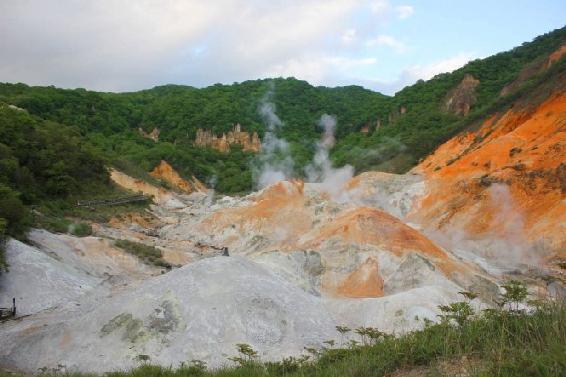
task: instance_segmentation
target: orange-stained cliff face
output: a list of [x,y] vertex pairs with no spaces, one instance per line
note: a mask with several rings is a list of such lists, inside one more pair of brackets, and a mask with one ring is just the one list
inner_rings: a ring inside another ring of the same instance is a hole
[[207,191],[206,187],[195,177],[193,175],[190,182],[182,178],[166,161],[162,160],[153,170],[150,174],[153,177],[164,181],[168,183],[174,187],[186,193],[191,193],[197,191]]
[[163,188],[154,186],[140,179],[137,179],[127,175],[117,170],[112,169],[110,173],[110,177],[113,182],[122,187],[128,190],[138,193],[143,193],[144,195],[153,196],[154,200],[158,202],[163,202],[171,198],[171,193]]
[[550,68],[550,67],[566,54],[566,44],[564,44],[551,54],[550,54],[548,58],[546,59],[545,64],[546,69]]
[[531,243],[538,242],[543,250],[566,255],[566,92],[559,92],[551,96],[538,106],[514,108],[485,120],[477,131],[466,132],[450,140],[440,147],[413,171],[426,175],[427,194],[421,201],[411,217],[430,228],[448,231],[458,229],[475,238],[489,237],[516,238],[516,242]]
[[541,60],[537,60],[525,66],[519,73],[517,77],[503,88],[500,94],[501,96],[505,96],[519,89],[523,84],[534,76],[543,73],[551,67],[555,63],[566,54],[566,43],[552,53],[545,59]]

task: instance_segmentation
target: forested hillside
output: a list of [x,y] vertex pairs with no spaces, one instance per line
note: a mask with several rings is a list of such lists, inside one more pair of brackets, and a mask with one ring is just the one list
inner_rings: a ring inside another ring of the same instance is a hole
[[[169,161],[183,174],[193,174],[203,181],[217,180],[217,190],[224,192],[244,192],[252,188],[249,164],[254,155],[233,148],[229,155],[213,150],[192,147],[197,129],[208,129],[218,134],[227,131],[236,123],[241,123],[244,131],[257,131],[262,137],[265,129],[258,111],[259,104],[268,92],[272,92],[272,100],[276,105],[278,115],[285,123],[280,136],[290,142],[292,155],[299,169],[310,161],[314,151],[312,147],[320,132],[316,124],[321,115],[328,112],[337,115],[340,123],[339,135],[357,132],[363,123],[379,114],[386,115],[388,97],[359,87],[328,88],[311,86],[306,81],[291,79],[256,80],[232,85],[216,85],[202,89],[183,86],[169,85],[138,92],[117,94],[92,92],[81,89],[65,90],[49,87],[29,87],[23,84],[0,84],[0,100],[20,107],[39,117],[74,126],[94,145],[103,150],[115,165],[135,175],[137,167],[147,172],[162,159]],[[155,128],[160,130],[159,143],[155,143],[140,136],[139,128],[147,132]]]
[[[201,89],[186,86],[168,85],[133,93],[99,93],[82,89],[66,90],[49,87],[32,87],[22,84],[1,84],[0,100],[28,110],[32,114],[42,118],[73,126],[118,164],[132,163],[147,171],[162,158],[169,160],[184,174],[194,174],[203,181],[216,176],[219,191],[240,192],[251,189],[249,162],[253,156],[236,149],[229,155],[192,148],[197,128],[208,129],[216,133],[226,132],[236,123],[241,123],[245,131],[257,131],[262,137],[265,128],[258,113],[258,105],[267,92],[273,90],[271,98],[284,125],[279,136],[290,142],[299,175],[303,166],[312,158],[312,144],[321,134],[315,123],[323,113],[334,114],[338,121],[337,134],[339,142],[332,154],[337,165],[350,163],[359,171],[378,168],[400,172],[408,169],[442,142],[492,108],[512,99],[514,91],[537,80],[544,73],[536,70],[512,90],[502,92],[503,88],[515,80],[527,66],[542,61],[566,42],[566,27],[537,38],[532,42],[488,58],[474,61],[452,73],[442,74],[426,82],[420,81],[390,97],[356,86],[332,88],[317,87],[293,78],[249,81],[227,85],[215,85]],[[466,94],[470,109],[463,114],[444,107],[447,97],[467,75],[471,75],[478,84]],[[138,127],[148,132],[155,128],[160,130],[159,143],[155,144],[138,136]],[[364,127],[368,128],[368,134],[358,132]]]
[[24,110],[12,108],[0,102],[0,273],[3,266],[2,243],[5,235],[22,236],[32,221],[30,209],[33,206],[43,205],[48,208],[54,205],[64,207],[67,200],[72,197],[99,192],[111,192],[106,166],[107,162],[102,155],[83,139],[76,129],[52,121],[48,121],[29,114]]

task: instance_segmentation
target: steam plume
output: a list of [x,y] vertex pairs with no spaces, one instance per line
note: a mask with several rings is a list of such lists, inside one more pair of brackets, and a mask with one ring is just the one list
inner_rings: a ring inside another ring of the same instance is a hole
[[531,243],[524,237],[524,218],[507,185],[500,183],[494,183],[486,190],[488,200],[482,210],[493,213],[491,224],[492,232],[479,237],[455,226],[450,226],[443,231],[427,232],[428,236],[442,246],[452,250],[461,256],[471,259],[492,274],[496,275],[513,270],[526,267],[540,266],[545,255],[544,245],[540,243]]
[[277,133],[284,125],[276,113],[276,105],[271,101],[274,90],[273,82],[270,82],[268,91],[262,99],[258,107],[258,112],[262,118],[267,128],[262,145],[262,152],[257,158],[256,164],[252,169],[253,178],[255,185],[259,188],[263,188],[278,181],[284,180],[290,178],[293,174],[294,162],[290,155],[288,143],[283,139],[278,138]]
[[492,243],[493,257],[499,261],[513,265],[527,264],[528,265],[537,265],[539,262],[535,253],[530,252],[532,247],[524,237],[524,219],[512,196],[507,184],[495,183],[488,189],[491,204],[494,209],[494,219],[492,223],[494,227],[500,226],[500,233]]
[[329,158],[329,149],[333,147],[335,142],[334,134],[336,126],[336,117],[327,114],[323,114],[318,122],[319,126],[323,127],[323,134],[320,141],[316,144],[316,152],[313,160],[305,169],[306,178],[308,182],[318,183],[321,190],[329,193],[333,199],[340,200],[342,195],[345,184],[353,177],[354,171],[353,166],[347,165],[340,168],[333,168],[332,164]]

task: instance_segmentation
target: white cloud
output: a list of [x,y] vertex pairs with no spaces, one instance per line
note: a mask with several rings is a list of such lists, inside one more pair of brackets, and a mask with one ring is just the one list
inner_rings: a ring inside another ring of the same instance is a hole
[[386,46],[390,47],[396,51],[400,53],[405,52],[407,48],[404,43],[391,36],[387,35],[378,35],[377,37],[370,39],[366,41],[366,46],[370,47],[377,46]]
[[21,82],[38,85],[54,85],[64,87],[84,87],[97,90],[136,90],[166,83],[173,83],[203,86],[218,82],[227,83],[269,76],[293,76],[326,85],[350,84],[355,76],[370,77],[379,59],[368,55],[367,46],[387,46],[400,53],[406,49],[402,42],[383,33],[368,41],[369,37],[412,12],[412,7],[402,5],[395,7],[387,0],[288,0],[260,1],[226,0],[205,1],[197,0],[101,0],[94,1],[52,0],[0,1],[0,81]]
[[415,65],[410,67],[405,71],[405,75],[416,81],[420,79],[426,80],[430,79],[436,75],[441,73],[450,72],[460,68],[473,59],[477,58],[476,54],[471,52],[463,52],[451,57],[428,64],[424,65]]
[[307,55],[300,58],[294,59],[272,66],[261,75],[264,77],[270,77],[281,76],[286,77],[290,76],[299,77],[306,80],[315,85],[322,85],[329,82],[334,82],[336,76],[348,76],[355,68],[363,66],[369,66],[377,63],[377,59],[373,58],[360,58],[356,59],[340,56],[319,56]]
[[390,8],[391,6],[388,0],[374,0],[370,2],[370,8],[374,14],[379,14],[387,12]]
[[462,67],[468,62],[479,57],[475,53],[467,52],[463,52],[448,58],[436,61],[429,64],[419,65],[414,65],[404,69],[398,77],[391,80],[379,80],[368,78],[358,78],[355,83],[381,92],[387,94],[393,94],[400,90],[407,85],[411,85],[420,80],[428,80],[441,73],[450,72]]
[[356,29],[351,28],[353,29],[348,29],[342,34],[341,39],[344,44],[350,44],[355,41],[357,37],[357,33]]
[[414,12],[414,7],[410,5],[403,5],[395,6],[391,5],[390,0],[371,0],[370,3],[370,8],[372,12],[376,15],[382,15],[390,13],[394,13],[399,19],[405,19],[411,16]]
[[397,14],[400,19],[405,19],[409,17],[414,13],[414,9],[412,6],[408,5],[403,5],[395,7],[395,10]]
[[[350,16],[363,6],[363,2],[344,0],[307,0],[260,2],[252,2],[237,0],[200,1],[196,0],[133,1],[103,0],[91,1],[55,0],[0,2],[0,49],[3,57],[0,63],[0,81],[20,81],[36,84],[52,84],[68,87],[82,86],[102,90],[133,90],[167,82],[185,83],[200,85],[256,78],[268,67],[290,65],[308,51],[323,55],[341,54],[328,40],[333,34],[338,44],[340,31],[351,29]],[[346,38],[354,38],[356,34],[351,32]]]

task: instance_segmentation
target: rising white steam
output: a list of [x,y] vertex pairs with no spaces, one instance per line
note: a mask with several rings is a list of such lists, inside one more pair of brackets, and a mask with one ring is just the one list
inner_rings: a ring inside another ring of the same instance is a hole
[[265,124],[267,129],[262,142],[262,151],[257,157],[256,164],[252,169],[253,181],[258,188],[263,188],[278,181],[290,179],[293,175],[294,162],[290,155],[288,143],[283,139],[278,138],[277,133],[283,126],[283,122],[279,118],[276,113],[276,106],[271,100],[273,93],[273,82],[270,82],[268,91],[261,100],[258,108],[258,112],[262,118]]
[[494,239],[491,246],[491,257],[501,262],[516,266],[524,264],[529,265],[536,265],[540,262],[537,255],[531,251],[532,246],[524,236],[525,230],[524,219],[520,209],[515,202],[507,185],[500,183],[496,183],[491,185],[488,191],[490,200],[494,215],[492,225],[494,229],[499,229],[499,232]]
[[493,232],[479,237],[455,226],[450,226],[443,231],[425,232],[429,237],[440,245],[451,250],[460,256],[473,261],[493,275],[498,275],[519,269],[540,266],[545,255],[544,245],[540,242],[531,243],[524,235],[524,218],[521,210],[513,198],[508,185],[501,183],[494,183],[486,191],[488,200],[485,207],[480,209],[494,214],[490,225]]
[[329,193],[332,198],[339,201],[344,192],[344,188],[346,184],[354,175],[354,170],[352,166],[346,165],[340,168],[334,168],[329,158],[329,150],[334,146],[335,140],[334,134],[336,126],[336,117],[327,114],[323,114],[318,123],[323,129],[323,133],[321,139],[316,146],[316,152],[313,160],[305,169],[306,178],[307,182],[315,183],[319,183],[320,190]]
[[[276,113],[276,106],[271,100],[274,92],[273,83],[270,82],[269,90],[259,103],[258,110],[266,126],[266,132],[262,144],[262,152],[258,155],[252,170],[254,183],[260,189],[279,181],[290,179],[294,176],[294,162],[290,154],[288,143],[276,135],[284,125]],[[334,146],[335,140],[336,117],[324,113],[317,124],[323,128],[323,133],[320,141],[316,143],[316,151],[313,160],[305,169],[306,181],[310,183],[317,183],[320,190],[328,193],[334,200],[339,200],[343,194],[346,183],[353,177],[354,171],[353,167],[349,165],[339,168],[334,168],[329,158],[329,150]]]

